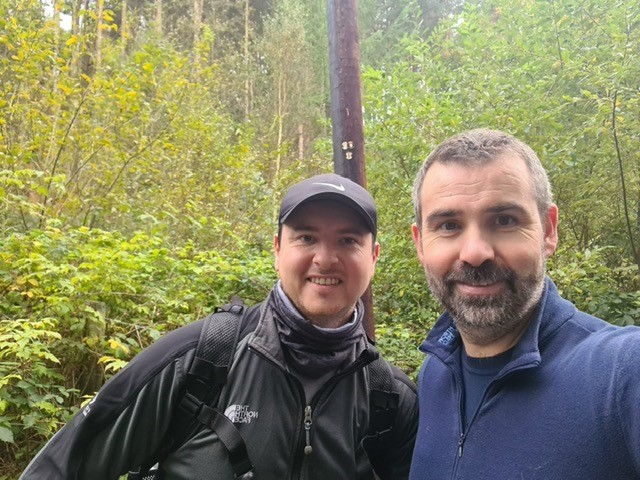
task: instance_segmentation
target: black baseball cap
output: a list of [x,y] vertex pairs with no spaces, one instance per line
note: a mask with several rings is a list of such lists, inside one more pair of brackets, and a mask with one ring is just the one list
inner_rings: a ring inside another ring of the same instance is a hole
[[306,202],[320,200],[332,200],[340,202],[354,209],[362,218],[375,238],[377,233],[377,211],[373,198],[367,190],[351,180],[336,174],[322,174],[301,181],[291,186],[285,194],[281,203],[277,227],[281,228],[291,213],[298,207]]

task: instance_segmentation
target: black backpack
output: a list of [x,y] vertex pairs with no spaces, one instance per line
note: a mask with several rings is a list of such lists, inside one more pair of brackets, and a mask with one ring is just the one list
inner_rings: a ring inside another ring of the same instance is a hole
[[[260,315],[260,306],[246,307],[240,299],[234,298],[231,303],[220,307],[204,321],[196,349],[195,357],[188,373],[185,392],[174,413],[169,434],[158,452],[137,470],[128,473],[128,480],[162,480],[158,466],[159,462],[182,445],[203,426],[213,430],[227,449],[231,465],[237,479],[248,480],[254,478],[253,467],[248,455],[245,443],[234,424],[221,412],[209,405],[216,405],[232,364],[237,343],[256,328]],[[391,432],[398,405],[399,394],[394,389],[394,374],[389,364],[379,357],[367,366],[370,377],[370,418],[369,433],[365,440],[369,446],[378,443]]]

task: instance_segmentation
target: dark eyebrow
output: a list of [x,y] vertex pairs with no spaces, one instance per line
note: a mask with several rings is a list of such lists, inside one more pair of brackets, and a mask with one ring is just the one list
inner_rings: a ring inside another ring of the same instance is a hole
[[425,224],[433,223],[439,220],[455,217],[461,213],[459,210],[447,209],[449,210],[437,210],[431,213],[427,216],[425,220]]
[[516,203],[503,203],[505,204],[500,204],[492,207],[488,209],[488,212],[497,214],[502,213],[508,211],[515,211],[520,214],[527,215],[528,211],[521,205]]
[[[462,214],[462,210],[448,209],[436,210],[428,215],[425,220],[425,224],[431,224],[440,220],[454,218],[457,216]],[[494,205],[487,210],[488,213],[498,214],[510,211],[514,211],[523,215],[527,215],[528,211],[522,206],[516,203],[504,203],[502,204]]]

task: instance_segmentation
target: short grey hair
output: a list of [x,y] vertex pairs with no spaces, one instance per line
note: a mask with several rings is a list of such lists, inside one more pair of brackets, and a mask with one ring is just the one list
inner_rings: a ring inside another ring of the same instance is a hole
[[465,166],[480,166],[489,163],[498,157],[506,153],[513,153],[522,158],[531,174],[531,181],[534,195],[542,223],[552,202],[552,195],[551,186],[546,172],[535,152],[526,144],[513,136],[503,132],[489,129],[475,129],[452,136],[445,140],[433,150],[424,162],[418,172],[414,182],[412,197],[414,206],[415,220],[417,226],[422,232],[422,213],[420,200],[422,189],[426,175],[430,167],[435,163],[460,165]]

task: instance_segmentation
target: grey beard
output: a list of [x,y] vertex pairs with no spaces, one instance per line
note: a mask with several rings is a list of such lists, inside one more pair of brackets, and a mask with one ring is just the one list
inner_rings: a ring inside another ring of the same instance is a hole
[[[456,326],[469,340],[478,345],[487,345],[518,329],[520,325],[528,321],[542,295],[544,287],[545,261],[544,252],[542,265],[539,270],[525,277],[520,277],[512,270],[498,266],[492,262],[486,262],[477,268],[464,264],[460,267],[447,273],[443,279],[431,275],[425,269],[428,285],[434,295],[450,313]],[[504,280],[508,288],[498,295],[482,298],[470,298],[461,294],[456,290],[455,285],[459,281],[472,284],[487,284]]]

